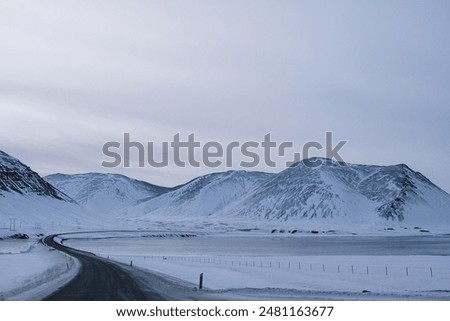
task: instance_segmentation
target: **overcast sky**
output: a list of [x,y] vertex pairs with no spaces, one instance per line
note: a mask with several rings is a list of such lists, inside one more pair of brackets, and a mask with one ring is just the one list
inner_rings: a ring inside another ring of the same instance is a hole
[[[201,142],[261,141],[266,133],[271,133],[274,140],[294,142],[297,147],[311,140],[324,141],[326,131],[333,131],[335,140],[349,140],[340,153],[346,162],[385,165],[403,163],[422,173],[446,191],[450,191],[450,1],[261,1],[205,1],[131,1],[34,1],[0,0],[0,149],[17,157],[43,175],[52,173],[115,172],[163,185],[176,185],[202,174],[225,169],[168,167],[161,169],[136,167],[108,169],[101,167],[101,162],[108,159],[102,154],[102,145],[108,141],[121,141],[125,131],[136,141],[170,141],[177,132],[184,137],[193,132]],[[279,171],[283,166],[273,169],[261,165],[258,170]]]

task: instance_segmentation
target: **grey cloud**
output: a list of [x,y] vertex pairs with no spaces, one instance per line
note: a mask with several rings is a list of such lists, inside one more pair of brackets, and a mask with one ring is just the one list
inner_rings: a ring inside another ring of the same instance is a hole
[[[234,140],[260,140],[269,130],[279,140],[293,140],[299,146],[312,139],[320,140],[329,129],[340,139],[349,139],[344,151],[348,162],[389,164],[395,162],[408,163],[444,188],[450,191],[450,162],[441,161],[449,158],[448,127],[450,95],[448,88],[450,69],[450,4],[446,1],[202,1],[45,1],[35,2],[1,1],[0,9],[0,110],[4,123],[0,128],[3,150],[22,157],[38,171],[47,173],[52,170],[72,172],[101,171],[101,145],[108,140],[118,140],[125,130],[141,140],[170,140],[176,132],[188,134],[194,131],[200,139],[226,142]],[[199,174],[202,170],[170,168],[163,171],[131,169],[125,173],[161,184],[172,185]]]

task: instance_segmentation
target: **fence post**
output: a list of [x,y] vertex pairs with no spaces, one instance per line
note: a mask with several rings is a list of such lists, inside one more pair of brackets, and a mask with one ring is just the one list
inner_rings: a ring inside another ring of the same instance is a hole
[[354,266],[352,264],[351,269],[353,275],[354,273]]
[[130,264],[129,266],[132,267],[133,265],[133,261],[131,259]]
[[409,271],[407,266],[406,269],[406,276],[409,276]]
[[433,271],[431,267],[430,266],[430,270],[431,278],[433,278]]
[[340,265],[338,265],[338,273],[340,273]]
[[366,267],[367,275],[369,274],[369,267],[368,266]]
[[323,264],[323,272],[325,272],[325,264]]
[[386,265],[385,270],[386,277],[388,274],[388,268]]
[[203,287],[203,273],[200,273],[199,282],[199,289],[200,291]]

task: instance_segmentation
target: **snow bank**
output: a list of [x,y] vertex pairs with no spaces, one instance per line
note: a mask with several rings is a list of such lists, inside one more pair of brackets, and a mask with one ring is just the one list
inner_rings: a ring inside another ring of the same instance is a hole
[[[16,244],[9,242],[10,247],[9,251],[15,252],[16,254],[0,254],[0,275],[2,275],[0,282],[0,300],[38,300],[43,298],[50,294],[56,289],[71,280],[77,273],[79,269],[79,262],[70,257],[51,249],[41,244],[34,244],[26,251],[22,252],[18,251],[26,246],[24,241],[21,246],[17,240]],[[8,251],[4,240],[0,244],[3,253]]]

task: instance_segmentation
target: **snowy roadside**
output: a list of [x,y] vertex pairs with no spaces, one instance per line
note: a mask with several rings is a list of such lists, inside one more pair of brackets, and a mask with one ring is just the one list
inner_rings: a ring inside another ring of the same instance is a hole
[[[225,295],[248,296],[267,299],[301,298],[334,299],[450,299],[450,276],[449,261],[448,257],[426,256],[322,256],[300,257],[273,256],[267,257],[215,256],[192,257],[188,256],[148,256],[110,255],[109,259],[165,274],[197,285],[200,273],[204,273],[204,287]],[[429,272],[432,267],[433,275]]]
[[0,283],[0,300],[39,300],[44,298],[71,280],[78,273],[80,266],[78,261],[64,254],[49,248],[35,240],[20,241],[1,241],[0,262],[0,275],[2,275]]

